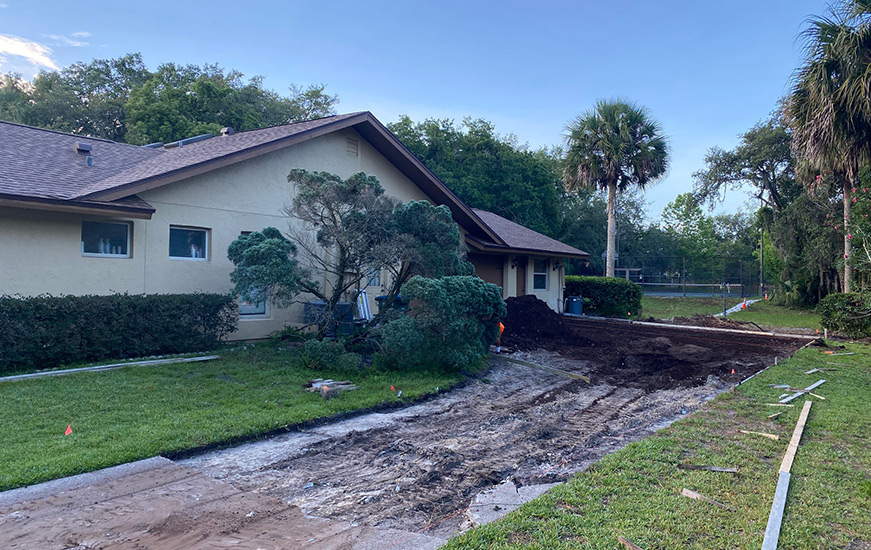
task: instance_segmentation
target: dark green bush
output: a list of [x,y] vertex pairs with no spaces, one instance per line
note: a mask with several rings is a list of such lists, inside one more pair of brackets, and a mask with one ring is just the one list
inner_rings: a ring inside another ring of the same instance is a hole
[[352,371],[359,368],[362,360],[361,356],[355,353],[348,353],[342,343],[334,341],[312,339],[305,342],[300,351],[300,360],[303,366],[315,370],[327,370]]
[[229,295],[197,293],[193,294],[160,295],[56,296],[19,297],[0,296],[0,373],[36,368],[49,368],[71,363],[207,350],[216,347],[225,336],[236,330],[238,311],[235,299]]
[[640,286],[630,281],[620,278],[609,277],[575,276],[565,276],[565,296],[582,296],[584,300],[584,312],[596,315],[625,317],[640,314],[642,293]]
[[397,319],[384,325],[381,332],[386,362],[394,368],[413,369],[435,367],[454,369],[469,367],[486,354],[498,335],[498,321],[506,315],[506,307],[499,287],[474,276],[453,276],[430,279],[417,276],[409,280],[402,288],[403,295],[411,300],[411,309],[408,316]]
[[853,293],[845,293],[831,294],[822,299],[817,307],[817,311],[821,316],[821,325],[825,328],[845,335],[852,338],[858,338],[871,335],[871,293],[865,292],[855,292]]

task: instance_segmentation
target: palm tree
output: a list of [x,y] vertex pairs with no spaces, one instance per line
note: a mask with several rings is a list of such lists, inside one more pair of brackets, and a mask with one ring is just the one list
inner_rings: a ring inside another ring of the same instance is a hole
[[852,278],[850,220],[851,190],[858,186],[859,170],[871,160],[871,3],[867,0],[847,0],[838,6],[831,8],[831,17],[817,17],[810,20],[810,26],[804,33],[806,57],[805,65],[798,71],[787,106],[787,112],[794,131],[793,148],[796,156],[806,168],[805,172],[816,173],[816,178],[805,176],[811,187],[822,178],[818,175],[830,171],[842,184],[844,243],[844,261],[843,292],[850,292]]
[[606,189],[608,193],[607,203],[608,225],[606,263],[606,275],[613,278],[615,269],[616,209],[617,191],[624,192],[631,184],[643,188],[664,176],[668,166],[668,148],[659,124],[653,120],[646,109],[628,102],[599,100],[594,109],[588,111],[567,125],[565,137],[568,149],[563,165],[563,178],[566,188],[570,191],[583,187]]

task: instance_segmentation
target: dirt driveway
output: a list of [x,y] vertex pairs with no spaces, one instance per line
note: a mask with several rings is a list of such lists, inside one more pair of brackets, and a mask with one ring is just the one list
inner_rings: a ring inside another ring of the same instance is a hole
[[[278,548],[433,548],[454,533],[472,525],[476,517],[467,510],[477,494],[508,480],[521,489],[562,480],[616,449],[689,413],[736,381],[795,351],[805,340],[637,326],[601,321],[571,323],[568,334],[546,342],[550,350],[516,352],[512,358],[591,377],[591,384],[561,374],[495,358],[491,369],[470,383],[427,402],[389,413],[373,414],[191,458],[171,465],[174,473],[197,484],[154,489],[160,475],[144,475],[139,483],[152,483],[137,493],[136,484],[127,484],[124,494],[139,495],[126,505],[124,520],[107,505],[97,484],[78,488],[81,502],[75,503],[56,491],[11,503],[0,498],[0,546],[11,548],[179,548],[201,547]],[[64,544],[46,545],[63,534]],[[195,492],[208,506],[190,500]]]

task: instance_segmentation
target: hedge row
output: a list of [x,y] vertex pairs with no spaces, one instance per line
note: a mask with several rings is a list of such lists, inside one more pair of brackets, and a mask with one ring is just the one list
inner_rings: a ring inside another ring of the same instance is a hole
[[865,292],[854,292],[852,293],[843,293],[831,294],[822,299],[817,307],[817,311],[821,316],[821,325],[825,328],[845,335],[852,338],[858,338],[871,335],[871,293]]
[[605,316],[613,316],[626,317],[640,314],[642,293],[640,286],[630,281],[621,278],[584,276],[574,276],[570,275],[565,277],[565,296],[580,296],[584,298],[584,313]]
[[227,335],[235,330],[238,313],[236,302],[230,295],[198,293],[165,295],[56,296],[18,297],[0,295],[0,373],[36,368],[50,368],[71,363],[197,351],[214,348]]

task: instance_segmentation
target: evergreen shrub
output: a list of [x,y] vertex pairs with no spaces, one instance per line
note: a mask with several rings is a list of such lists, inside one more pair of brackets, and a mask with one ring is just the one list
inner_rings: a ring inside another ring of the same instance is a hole
[[381,332],[383,344],[383,357],[391,368],[416,369],[435,367],[456,370],[471,366],[489,352],[489,345],[495,342],[498,335],[498,321],[507,314],[500,287],[473,276],[450,276],[432,279],[415,276],[402,287],[403,296],[412,301],[409,315],[392,321],[384,325]]
[[871,335],[871,292],[853,292],[851,293],[842,293],[830,294],[821,300],[817,307],[817,311],[821,316],[821,325],[825,328],[845,335],[852,338],[865,337]]
[[0,296],[0,373],[10,373],[17,370],[50,368],[72,363],[138,357],[161,354],[182,353],[212,349],[237,328],[238,310],[236,301],[231,295],[196,293],[191,294],[143,295],[118,294],[103,296],[57,296],[43,295],[34,297]]
[[626,279],[610,277],[578,276],[565,276],[565,296],[581,296],[584,300],[584,313],[605,316],[612,316],[623,317],[640,315],[642,292],[640,286]]

